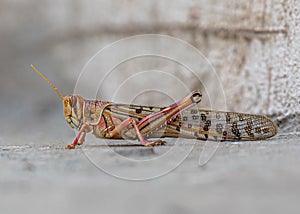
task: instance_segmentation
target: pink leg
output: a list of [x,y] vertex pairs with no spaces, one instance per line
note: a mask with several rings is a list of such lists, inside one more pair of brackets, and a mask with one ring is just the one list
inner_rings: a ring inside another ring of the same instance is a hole
[[187,96],[178,102],[171,105],[158,112],[149,115],[141,120],[137,125],[139,129],[143,128],[147,126],[153,122],[151,121],[155,121],[156,127],[158,127],[178,115],[182,111],[195,105],[201,101],[202,95],[200,91],[199,90],[195,90]]
[[[88,133],[91,129],[90,126],[86,125],[83,125],[76,136],[72,143],[72,144],[66,146],[65,148],[68,149],[75,149],[76,145],[79,144],[79,145],[83,144],[87,131]],[[81,136],[82,134],[82,138]]]
[[73,143],[69,145],[68,145],[64,148],[69,149],[74,149],[78,143],[80,137],[82,132],[82,130],[80,130],[77,135],[73,141]]
[[110,137],[113,137],[118,134],[124,129],[130,125],[131,124],[132,124],[136,132],[138,138],[144,146],[150,146],[161,145],[165,143],[166,142],[162,141],[148,142],[142,135],[136,123],[132,117],[128,118],[118,125],[115,129],[110,132],[109,133]]
[[144,118],[137,124],[136,123],[133,118],[129,118],[125,120],[116,127],[115,128],[115,129],[110,132],[108,132],[110,137],[113,137],[118,134],[130,124],[132,124],[133,125],[136,132],[138,138],[142,143],[143,145],[148,146],[152,146],[157,145],[164,144],[164,141],[159,141],[149,142],[145,140],[140,130],[141,128],[145,128],[147,126],[154,123],[151,122],[155,120],[156,127],[152,127],[151,130],[156,129],[154,128],[158,127],[174,117],[180,113],[180,111],[184,110],[200,102],[201,100],[202,95],[200,91],[196,90],[197,91],[194,91],[186,97],[178,102],[171,105],[158,112],[151,114],[148,116]]
[[82,145],[84,143],[86,135],[86,132],[83,132],[81,137],[79,141],[78,140],[78,145]]

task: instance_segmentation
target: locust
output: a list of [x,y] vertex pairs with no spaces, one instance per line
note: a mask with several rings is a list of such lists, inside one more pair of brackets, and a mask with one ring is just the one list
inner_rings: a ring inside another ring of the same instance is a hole
[[[78,133],[72,143],[67,145],[65,149],[73,149],[78,145],[84,144],[86,134],[91,132],[96,138],[113,139],[120,139],[139,140],[143,146],[152,146],[163,145],[167,142],[161,140],[161,138],[184,138],[201,140],[205,141],[209,140],[216,141],[243,141],[264,140],[272,137],[277,134],[277,127],[272,120],[267,117],[262,115],[199,109],[194,107],[202,101],[202,94],[200,90],[193,91],[182,99],[166,107],[128,104],[121,104],[103,100],[86,99],[79,95],[75,94],[64,96],[35,66],[30,65],[33,70],[49,85],[53,88],[61,99],[63,104],[65,120],[71,127],[77,129]],[[156,139],[151,141],[149,139]]]

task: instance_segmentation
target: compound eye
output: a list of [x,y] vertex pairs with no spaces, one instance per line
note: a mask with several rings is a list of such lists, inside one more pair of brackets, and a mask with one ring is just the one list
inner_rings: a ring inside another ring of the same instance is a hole
[[67,107],[68,107],[70,102],[69,101],[67,98],[65,101],[64,99],[64,106]]

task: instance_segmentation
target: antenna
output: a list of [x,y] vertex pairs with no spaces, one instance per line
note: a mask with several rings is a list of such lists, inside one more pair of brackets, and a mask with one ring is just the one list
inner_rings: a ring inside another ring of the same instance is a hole
[[46,78],[35,66],[31,64],[32,65],[30,65],[33,70],[48,84],[55,90],[62,100],[64,100],[64,97],[60,91]]

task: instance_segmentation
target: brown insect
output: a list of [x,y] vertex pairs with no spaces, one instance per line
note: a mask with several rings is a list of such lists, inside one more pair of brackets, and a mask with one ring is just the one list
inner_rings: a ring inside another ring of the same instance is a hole
[[42,74],[31,64],[32,69],[54,89],[60,97],[63,103],[64,109],[64,115],[68,124],[79,131],[72,144],[66,146],[67,149],[74,149],[77,144],[83,144],[87,133],[92,132],[97,138],[118,139],[137,139],[145,146],[152,146],[165,144],[165,141],[160,140],[148,141],[149,138],[162,138],[166,137],[177,138],[185,138],[203,140],[231,141],[238,140],[263,140],[272,137],[277,134],[277,128],[273,121],[266,117],[261,115],[239,113],[197,109],[192,108],[201,101],[202,97],[200,90],[196,90],[181,100],[167,107],[149,106],[121,104],[100,100],[93,100],[85,99],[79,95],[69,95],[64,97],[58,89]]

